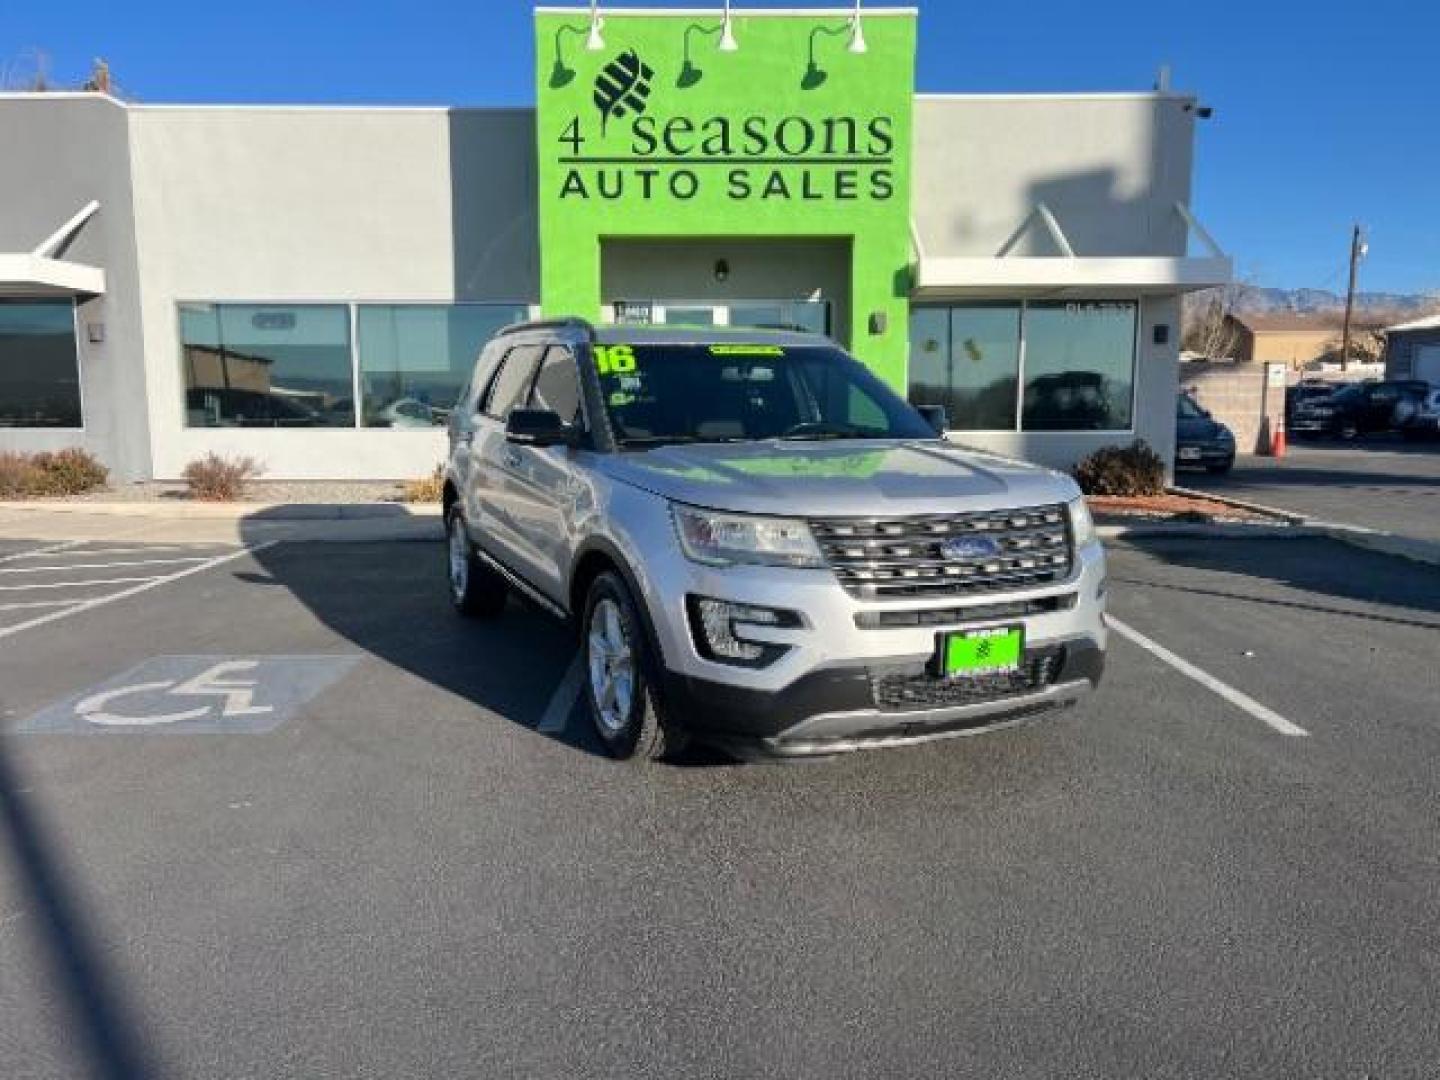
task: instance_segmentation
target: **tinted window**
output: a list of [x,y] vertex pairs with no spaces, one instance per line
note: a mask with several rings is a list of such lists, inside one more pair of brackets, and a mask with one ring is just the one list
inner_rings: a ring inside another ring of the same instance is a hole
[[1185,395],[1181,395],[1178,399],[1178,419],[1199,419],[1204,417],[1203,411],[1192,399]]
[[567,422],[577,422],[580,418],[581,392],[574,357],[566,347],[551,346],[548,350],[535,380],[529,403],[530,408],[554,412]]
[[910,400],[917,404],[944,405],[952,428],[975,430],[1014,430],[1020,354],[1021,306],[1014,302],[913,310],[911,318]]
[[514,348],[507,355],[491,384],[482,410],[485,414],[503,420],[517,404],[524,400],[530,386],[542,350],[540,346],[521,345]]
[[354,411],[349,309],[343,305],[184,304],[179,308],[187,425],[193,427],[349,427],[354,425]]
[[1025,387],[1022,420],[1025,430],[1122,430],[1130,428],[1137,307],[1132,301],[1064,302],[1033,302],[1026,306],[1024,340]]
[[363,425],[369,427],[413,428],[442,425],[460,396],[467,377],[486,341],[501,328],[524,318],[527,310],[523,305],[360,305],[357,312],[358,341]]
[[596,345],[593,354],[604,401],[618,440],[623,444],[646,445],[661,442],[751,440],[769,439],[894,438],[935,439],[935,433],[924,420],[863,366],[839,350],[823,346],[782,347],[733,343],[708,345]]
[[0,427],[48,427],[77,428],[81,426],[81,406],[73,305],[67,300],[0,300]]

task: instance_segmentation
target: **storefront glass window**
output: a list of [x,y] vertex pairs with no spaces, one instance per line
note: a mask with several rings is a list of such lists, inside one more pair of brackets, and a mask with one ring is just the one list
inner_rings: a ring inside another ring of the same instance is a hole
[[78,428],[82,426],[80,391],[73,305],[69,299],[21,300],[0,300],[0,427]]
[[527,318],[527,306],[516,304],[464,304],[460,305],[361,305],[358,309],[358,342],[363,426],[402,429],[443,427],[486,341],[500,328]]
[[1133,302],[1117,301],[1084,302],[1038,301],[1027,304],[1025,316],[1025,388],[1022,423],[1025,430],[1124,430],[1130,428],[1137,307]]
[[1016,430],[1017,387],[1025,385],[1021,426],[1028,431],[1091,430],[1128,430],[1131,426],[1137,305],[1132,301],[1030,301],[912,308],[910,323],[910,401],[917,405],[944,405],[952,430]]
[[916,308],[911,317],[911,401],[917,405],[944,405],[952,428],[968,430],[1014,430],[1020,349],[1020,305],[1013,303],[961,305],[953,308]]
[[355,423],[348,306],[340,305],[181,304],[180,317],[187,425],[191,427],[267,427],[290,428],[349,427]]

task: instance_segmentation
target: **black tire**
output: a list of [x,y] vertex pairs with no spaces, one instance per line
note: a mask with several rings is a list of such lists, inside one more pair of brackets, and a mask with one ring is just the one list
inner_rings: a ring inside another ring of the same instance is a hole
[[[608,752],[617,759],[650,762],[670,759],[682,749],[686,741],[683,734],[666,719],[658,692],[658,660],[650,645],[638,606],[623,578],[613,571],[602,572],[589,587],[580,629],[585,698],[592,725]],[[596,685],[610,677],[596,668],[610,658],[614,672],[622,671],[617,652],[597,648],[596,633],[605,638],[597,617],[604,623],[611,611],[617,617],[618,627],[629,656],[630,692],[624,709],[618,695],[602,704]]]
[[[508,597],[508,587],[503,578],[478,558],[459,507],[452,507],[446,518],[447,579],[451,601],[456,611],[467,617],[494,618],[504,611]],[[457,545],[463,545],[463,554],[457,550]]]

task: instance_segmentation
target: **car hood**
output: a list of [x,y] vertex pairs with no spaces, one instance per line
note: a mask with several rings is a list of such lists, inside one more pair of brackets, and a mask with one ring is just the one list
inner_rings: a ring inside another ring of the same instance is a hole
[[1209,418],[1177,418],[1177,441],[1190,443],[1211,442],[1217,440],[1226,429],[1224,425]]
[[1078,497],[1078,488],[1069,477],[1034,465],[937,441],[846,440],[822,443],[770,442],[673,446],[604,456],[600,467],[610,478],[676,501],[714,509],[794,516],[878,516],[982,510],[1063,502]]

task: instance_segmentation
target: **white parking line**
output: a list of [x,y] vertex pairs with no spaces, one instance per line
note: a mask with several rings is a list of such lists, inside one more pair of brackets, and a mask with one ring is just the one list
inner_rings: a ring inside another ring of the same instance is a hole
[[564,731],[580,691],[584,674],[584,665],[581,653],[577,652],[558,685],[536,729],[539,733],[556,734]]
[[42,589],[69,588],[86,586],[124,584],[147,581],[157,580],[165,575],[151,575],[105,579],[95,579],[80,581],[55,582],[36,584],[0,585],[0,591],[28,591]]
[[0,639],[111,603],[186,577],[203,572],[230,561],[255,554],[274,545],[280,541],[267,541],[248,547],[239,549],[210,559],[206,561],[160,577],[140,579],[141,583],[115,593],[81,602],[73,607],[48,613],[18,624],[0,629]]
[[1106,624],[1124,637],[1201,685],[1215,693],[1283,735],[1302,738],[1309,734],[1306,730],[1294,724],[1259,702],[1187,661],[1107,612]]
[[114,567],[130,567],[204,561],[206,556],[179,557],[152,559],[130,560],[100,563],[86,563],[0,568],[0,574],[39,573],[74,570],[107,569]]
[[9,611],[49,607],[66,606],[80,603],[84,600],[76,599],[66,599],[64,600],[32,601],[4,604],[0,604],[0,611]]
[[47,555],[64,551],[81,545],[85,541],[75,540],[61,543],[53,544],[3,556],[0,556],[0,563],[6,563],[17,560]]

